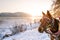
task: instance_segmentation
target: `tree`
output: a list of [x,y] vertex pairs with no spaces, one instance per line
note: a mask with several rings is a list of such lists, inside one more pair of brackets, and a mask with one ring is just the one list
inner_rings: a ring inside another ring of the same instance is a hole
[[60,0],[56,0],[56,2],[54,2],[53,6],[52,4],[52,9],[54,13],[53,15],[56,17],[59,17],[60,15]]

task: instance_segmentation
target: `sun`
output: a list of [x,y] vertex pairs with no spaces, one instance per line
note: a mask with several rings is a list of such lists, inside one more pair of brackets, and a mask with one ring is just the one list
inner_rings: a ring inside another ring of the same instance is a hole
[[[32,20],[36,19],[36,16],[42,16],[42,10],[45,13],[47,12],[47,10],[50,10],[51,9],[52,2],[49,1],[47,1],[45,3],[44,2],[39,2],[39,3],[37,3],[35,2],[35,3],[29,3],[27,5],[23,6],[23,12],[29,13],[30,15],[32,15]],[[44,0],[43,0],[44,1]],[[28,5],[28,6],[27,6]]]
[[42,16],[42,11],[45,12],[46,12],[46,11],[51,9],[51,6],[53,2],[50,0],[33,0],[29,1],[27,0],[25,3],[24,1],[20,7],[19,11],[25,12],[32,15],[33,17],[36,16]]
[[[32,16],[42,16],[42,12],[45,12],[46,14],[47,10],[50,10],[50,8],[49,4],[43,4],[45,5],[40,5],[40,8],[39,6],[38,10],[39,11],[35,10],[32,12],[31,13]],[[47,5],[47,6],[46,7],[46,5]],[[36,12],[35,13],[35,11],[36,11]]]
[[[44,0],[43,0],[40,2],[38,6],[38,4],[34,6],[32,7],[34,8],[32,8],[28,10],[27,10],[33,17],[36,16],[42,16],[42,11],[46,13],[48,9],[49,11],[51,9],[52,1],[48,0],[46,2],[46,0],[45,1],[45,3],[43,2],[42,1],[44,1]],[[30,7],[31,7],[31,6],[30,5]]]

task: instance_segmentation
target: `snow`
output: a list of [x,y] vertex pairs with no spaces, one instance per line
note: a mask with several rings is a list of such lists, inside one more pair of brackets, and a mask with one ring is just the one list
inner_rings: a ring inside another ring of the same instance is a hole
[[[4,22],[0,25],[0,40],[2,39],[2,40],[50,40],[50,36],[48,36],[49,34],[48,34],[44,32],[44,33],[39,33],[37,28],[39,27],[40,23],[37,23],[37,22],[36,23],[30,23],[25,21],[25,20],[24,21],[20,19],[19,20],[18,19],[13,19],[13,20],[12,19],[4,20]],[[23,25],[22,28],[23,31],[22,32],[19,31],[21,30],[21,25]],[[5,35],[9,35],[9,37],[5,37],[4,39],[3,36],[5,36]],[[16,28],[14,26],[19,26]],[[10,36],[11,34],[12,36]],[[14,34],[15,31],[15,34]],[[18,21],[17,21],[18,20]]]
[[47,33],[43,32],[45,33],[39,33],[37,30],[33,29],[34,30],[28,30],[22,33],[19,33],[13,36],[3,39],[4,40],[50,40],[50,39]]

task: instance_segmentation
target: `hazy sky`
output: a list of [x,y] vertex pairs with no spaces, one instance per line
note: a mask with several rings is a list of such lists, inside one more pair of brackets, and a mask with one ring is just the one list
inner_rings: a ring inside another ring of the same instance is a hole
[[39,15],[41,11],[46,10],[48,10],[50,7],[52,3],[52,1],[50,0],[51,1],[47,0],[0,0],[0,12],[24,12],[29,13],[33,15],[34,15],[35,12],[35,16],[37,12],[38,14]]

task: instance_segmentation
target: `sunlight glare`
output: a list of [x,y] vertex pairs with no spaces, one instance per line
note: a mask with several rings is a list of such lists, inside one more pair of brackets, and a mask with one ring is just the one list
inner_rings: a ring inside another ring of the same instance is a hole
[[[27,8],[22,11],[25,12],[26,12],[30,14],[34,17],[35,16],[42,16],[42,11],[46,13],[47,10],[50,10],[52,3],[52,1],[48,0],[42,0],[38,1],[36,4],[36,2],[32,3],[29,2],[28,4],[23,7],[23,8]],[[35,0],[35,1],[36,1],[37,0]],[[27,5],[28,5],[28,6],[27,7]]]

